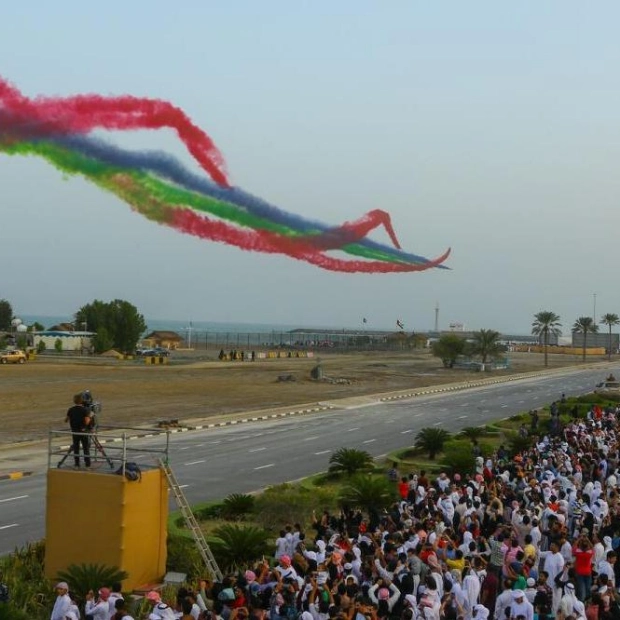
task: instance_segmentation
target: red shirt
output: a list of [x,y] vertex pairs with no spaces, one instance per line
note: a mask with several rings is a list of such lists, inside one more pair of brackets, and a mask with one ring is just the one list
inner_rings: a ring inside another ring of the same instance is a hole
[[582,576],[588,576],[592,574],[592,561],[594,554],[593,549],[589,549],[583,550],[576,546],[573,546],[572,552],[575,559],[575,574]]

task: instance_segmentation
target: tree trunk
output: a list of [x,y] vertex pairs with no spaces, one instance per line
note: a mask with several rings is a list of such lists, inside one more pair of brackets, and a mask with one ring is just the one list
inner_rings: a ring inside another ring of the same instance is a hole
[[609,338],[608,357],[609,361],[611,361],[612,353],[612,326],[610,322],[609,327]]
[[549,337],[548,330],[545,330],[544,335],[544,366],[548,368],[548,343]]

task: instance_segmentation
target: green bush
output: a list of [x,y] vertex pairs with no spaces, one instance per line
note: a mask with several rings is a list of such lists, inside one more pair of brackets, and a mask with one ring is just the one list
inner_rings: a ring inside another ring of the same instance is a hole
[[196,578],[201,578],[204,573],[204,564],[199,551],[192,537],[178,534],[169,534],[167,541],[167,555],[166,570],[170,571],[186,573],[189,582]]
[[40,340],[37,345],[36,349],[39,354],[43,353],[46,349],[46,343],[42,340]]
[[[221,518],[223,509],[224,507],[223,503],[216,503],[211,505],[210,505],[193,510],[195,518],[199,521],[203,520],[216,519]],[[185,523],[183,518],[183,524]]]
[[272,545],[269,539],[269,533],[264,529],[253,526],[244,526],[236,524],[226,524],[215,529],[208,541],[217,562],[222,570],[228,571],[243,567],[254,562],[272,551]]
[[418,432],[415,443],[415,447],[425,451],[428,455],[429,460],[433,460],[438,453],[442,451],[444,444],[449,440],[451,436],[449,432],[442,428],[436,427],[425,427]]
[[351,476],[361,471],[366,471],[374,466],[372,455],[365,451],[351,448],[342,447],[332,454],[329,460],[329,470],[332,472],[340,472],[345,474]]
[[84,600],[87,594],[91,589],[95,592],[104,584],[111,584],[117,582],[121,582],[127,578],[128,574],[124,571],[119,570],[118,567],[113,567],[95,563],[91,564],[72,564],[65,570],[59,572],[57,576],[58,580],[65,581],[69,584],[70,589],[80,600]]
[[54,348],[57,353],[61,353],[63,350],[63,343],[61,339],[59,338],[57,338],[54,343]]
[[512,457],[519,453],[530,448],[532,444],[532,438],[528,436],[523,437],[516,433],[511,433],[508,438],[508,448]]
[[337,508],[336,492],[331,487],[313,487],[312,489],[286,484],[268,488],[256,498],[253,521],[270,532],[279,531],[286,523],[306,523],[312,513],[313,509],[320,507],[331,511]]
[[255,503],[255,497],[248,494],[242,494],[236,493],[228,496],[224,501],[221,514],[226,519],[243,519],[245,516],[253,511]]
[[475,463],[475,458],[473,454],[471,442],[467,440],[457,439],[445,442],[444,447],[442,463],[454,473],[458,473],[462,475],[473,472]]

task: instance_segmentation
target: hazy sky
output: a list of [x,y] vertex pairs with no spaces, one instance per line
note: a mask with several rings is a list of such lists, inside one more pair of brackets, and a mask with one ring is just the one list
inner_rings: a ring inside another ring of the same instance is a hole
[[[104,3],[61,0],[56,2],[10,3],[3,7],[0,73],[27,94],[67,95],[85,92],[147,96],[171,100],[211,135],[225,155],[233,183],[291,212],[336,225],[379,207],[390,212],[404,250],[432,258],[451,246],[450,271],[432,270],[420,274],[351,275],[328,272],[282,256],[251,253],[186,236],[146,220],[115,197],[78,178],[66,179],[43,160],[0,157],[0,255],[3,263],[0,296],[10,300],[17,314],[69,314],[94,299],[127,299],[149,318],[298,324],[306,326],[357,327],[366,316],[369,327],[392,328],[399,317],[408,329],[432,329],[438,301],[440,329],[457,320],[469,327],[528,334],[534,313],[545,308],[560,313],[566,332],[577,317],[596,313],[619,312],[618,265],[620,126],[620,3],[613,1],[430,2],[418,0],[206,1],[110,0]],[[160,148],[194,164],[171,131],[108,136],[114,143],[135,148]],[[372,238],[387,243],[386,233],[376,232]]]

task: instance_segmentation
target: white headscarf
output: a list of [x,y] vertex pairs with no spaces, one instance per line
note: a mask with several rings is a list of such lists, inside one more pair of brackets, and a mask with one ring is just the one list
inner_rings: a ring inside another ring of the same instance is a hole
[[490,612],[484,605],[480,604],[476,604],[473,608],[473,612],[475,620],[487,620]]

